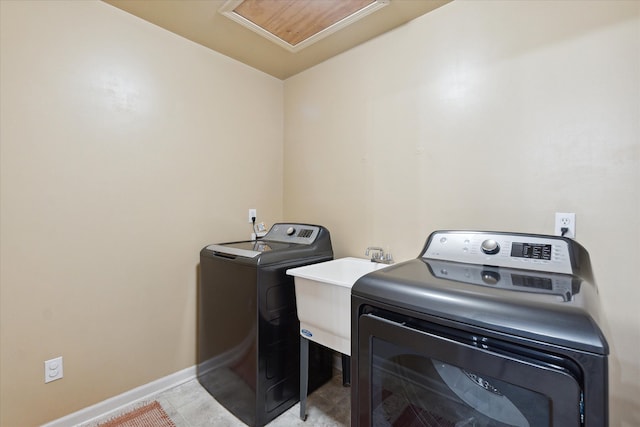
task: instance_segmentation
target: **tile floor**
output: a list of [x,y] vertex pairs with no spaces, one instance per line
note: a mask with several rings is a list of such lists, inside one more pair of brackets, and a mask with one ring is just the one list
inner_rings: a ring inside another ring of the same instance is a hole
[[[166,413],[170,416],[177,427],[244,427],[245,425],[211,397],[207,391],[195,379],[151,397],[149,401],[156,400],[161,404]],[[299,402],[268,425],[270,427],[331,427],[350,426],[350,387],[342,387],[342,379],[341,372],[336,370],[334,376],[330,381],[308,396],[307,403],[307,419],[303,422],[299,417]],[[82,424],[77,427],[94,427],[110,418],[116,415],[111,413],[106,418]],[[120,413],[125,413],[134,408],[124,408]],[[141,406],[141,401],[136,406]]]

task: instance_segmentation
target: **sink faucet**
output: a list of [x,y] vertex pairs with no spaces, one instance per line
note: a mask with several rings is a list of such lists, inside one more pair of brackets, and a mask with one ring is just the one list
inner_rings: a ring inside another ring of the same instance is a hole
[[391,253],[384,254],[384,248],[372,246],[367,248],[365,252],[365,256],[369,256],[371,252],[373,252],[371,255],[371,262],[374,262],[387,264],[391,264],[394,262]]

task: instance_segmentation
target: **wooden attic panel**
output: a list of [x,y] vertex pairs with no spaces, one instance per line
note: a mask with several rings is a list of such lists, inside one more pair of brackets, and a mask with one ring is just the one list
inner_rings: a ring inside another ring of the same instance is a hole
[[293,46],[307,39],[371,4],[376,0],[245,0],[235,8],[234,12],[257,25]]

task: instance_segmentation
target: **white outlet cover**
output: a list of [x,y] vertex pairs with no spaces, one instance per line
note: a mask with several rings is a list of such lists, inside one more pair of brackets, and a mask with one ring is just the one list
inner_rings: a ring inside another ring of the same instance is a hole
[[562,228],[566,227],[568,230],[564,237],[575,238],[576,232],[576,213],[555,212],[555,221],[554,234],[558,236],[562,236]]

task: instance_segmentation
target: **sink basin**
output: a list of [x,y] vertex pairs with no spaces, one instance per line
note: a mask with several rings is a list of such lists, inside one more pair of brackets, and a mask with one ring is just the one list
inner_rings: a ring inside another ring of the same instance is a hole
[[343,354],[350,355],[351,339],[351,289],[353,285],[359,278],[368,273],[389,266],[385,264],[376,263],[366,259],[347,257],[330,261],[289,269],[286,273],[294,277],[297,309],[297,313],[300,321],[300,333],[303,337],[335,350]]

